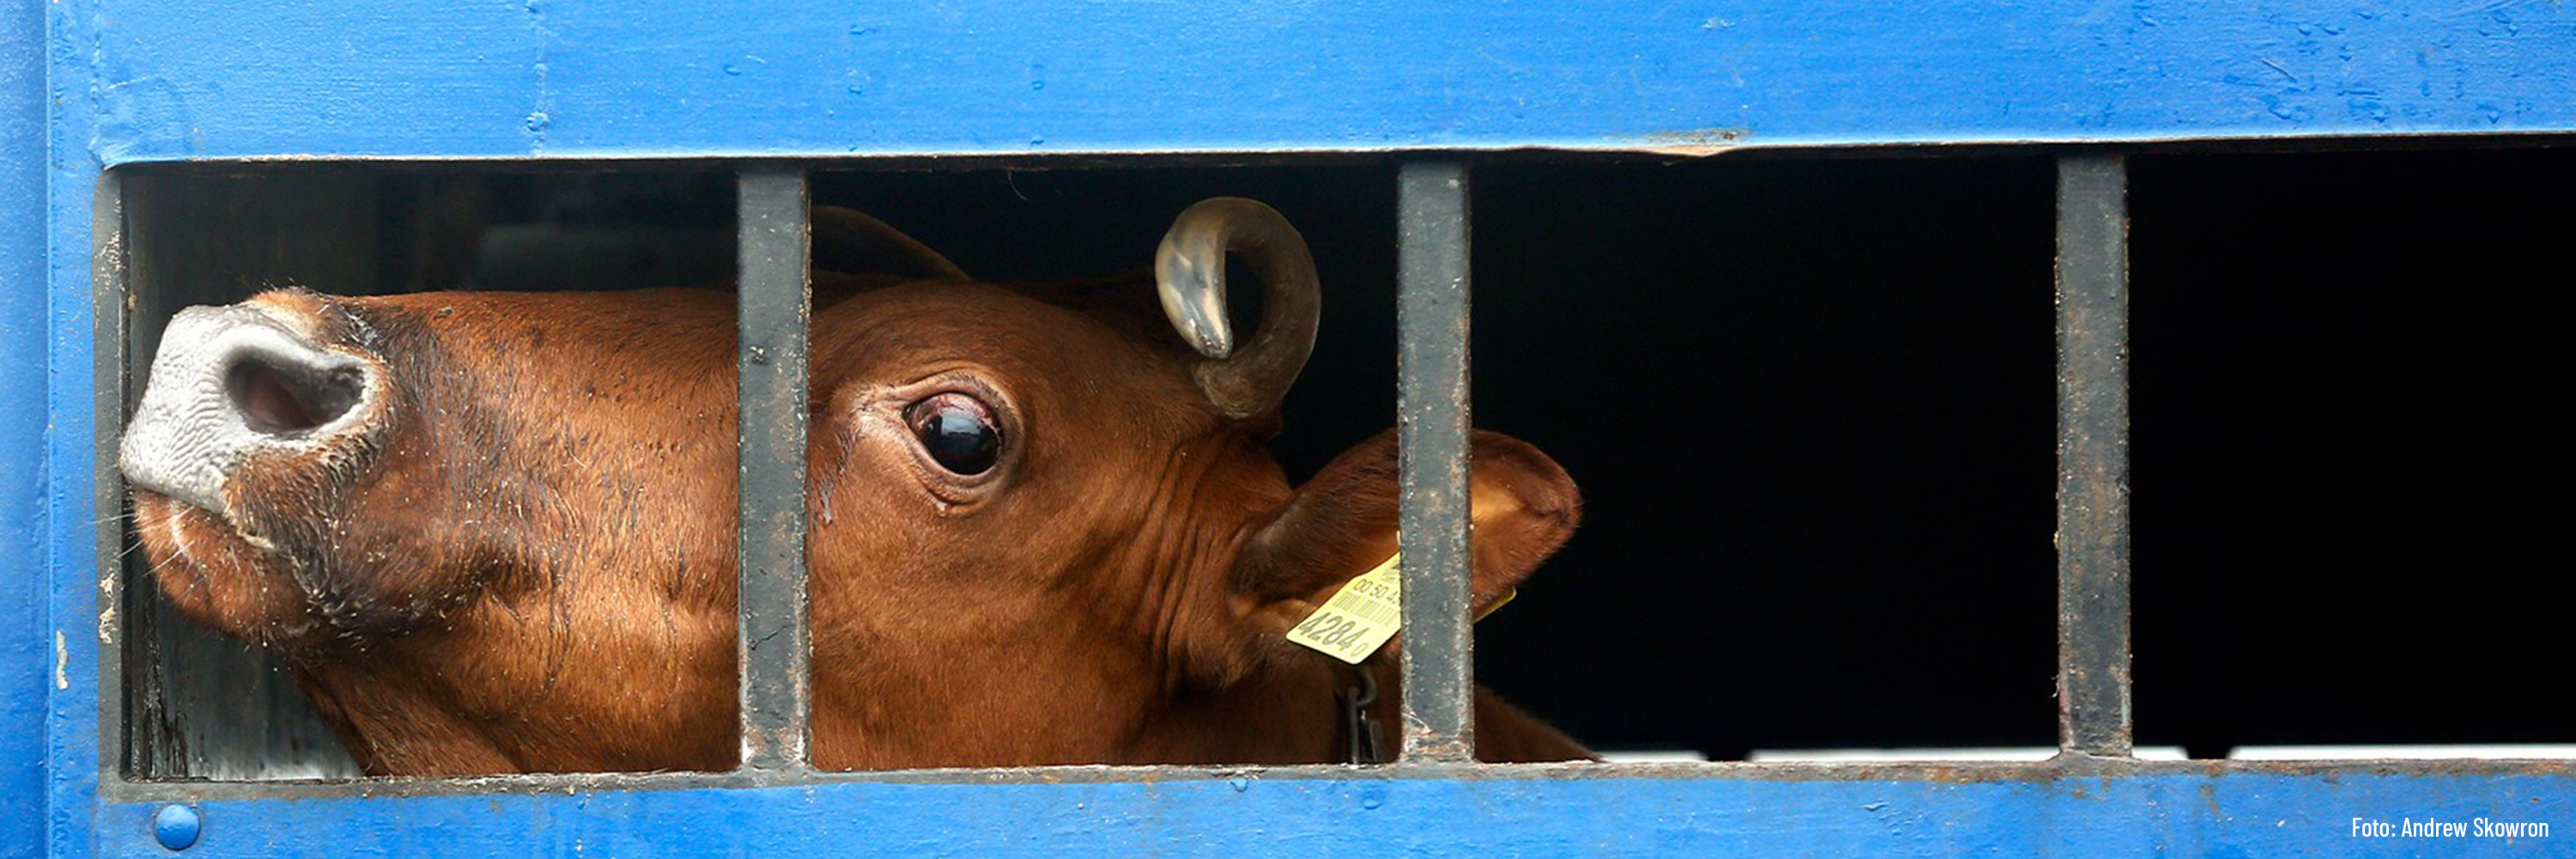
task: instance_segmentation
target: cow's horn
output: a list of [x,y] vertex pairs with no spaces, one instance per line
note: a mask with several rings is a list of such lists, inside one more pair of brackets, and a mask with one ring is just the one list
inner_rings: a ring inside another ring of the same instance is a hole
[[[1318,279],[1307,243],[1278,211],[1255,200],[1220,197],[1199,202],[1181,213],[1165,236],[1156,254],[1155,271],[1160,301],[1175,328],[1192,347],[1209,359],[1198,364],[1194,374],[1202,390],[1223,413],[1238,420],[1274,410],[1302,369],[1313,347],[1320,305]],[[1238,254],[1262,283],[1264,299],[1260,328],[1238,349],[1226,311],[1226,253]]]
[[882,273],[914,278],[961,281],[972,279],[957,265],[933,249],[879,219],[852,209],[827,204],[811,207],[811,246],[816,268],[853,274]]

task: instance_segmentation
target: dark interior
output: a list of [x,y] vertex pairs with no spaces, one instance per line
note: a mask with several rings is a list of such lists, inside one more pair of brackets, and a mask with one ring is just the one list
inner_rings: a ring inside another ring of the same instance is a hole
[[[2055,733],[2053,242],[2050,152],[1489,163],[1475,172],[1474,423],[1529,440],[1560,460],[1587,491],[1584,528],[1508,607],[1478,625],[1478,678],[1600,749],[1688,749],[1726,760],[1763,748],[2052,745]],[[2571,589],[2543,566],[2546,491],[2565,470],[2545,416],[2544,318],[2513,299],[2556,283],[2576,168],[2563,149],[2158,155],[2132,159],[2136,702],[2140,741],[2213,756],[2246,742],[2576,742],[2576,724],[2521,689],[2564,673],[2549,618]],[[441,288],[609,288],[723,281],[731,266],[731,175],[710,167],[617,174],[330,168],[138,172],[127,185],[139,375],[160,320],[183,304],[234,300],[265,284],[366,293]],[[1287,166],[822,171],[814,197],[877,214],[986,279],[1062,278],[1144,267],[1171,216],[1208,195],[1259,197],[1299,224],[1317,254],[1327,305],[1317,352],[1289,403],[1278,453],[1296,477],[1393,422],[1395,170],[1380,160]],[[276,672],[169,616],[134,663],[137,772],[153,775],[294,774],[262,760],[318,757]],[[226,660],[276,687],[246,704],[187,666]],[[264,710],[278,714],[244,729],[209,724]]]
[[1480,677],[1601,747],[1687,748],[1724,760],[1763,748],[2054,744],[2052,161],[2019,157],[1530,167],[1485,170],[1477,176],[1476,423],[1522,435],[1557,456],[1587,488],[1586,526],[1532,588],[1479,629]]
[[2211,756],[2239,744],[2576,742],[2576,717],[2538,684],[2567,675],[2563,611],[2576,601],[2566,570],[2550,560],[2559,508],[2545,499],[2569,477],[2564,418],[2548,418],[2564,324],[2533,302],[2567,284],[2566,253],[2576,232],[2576,151],[2529,150],[2139,158],[2133,169],[2135,697],[2141,739]]

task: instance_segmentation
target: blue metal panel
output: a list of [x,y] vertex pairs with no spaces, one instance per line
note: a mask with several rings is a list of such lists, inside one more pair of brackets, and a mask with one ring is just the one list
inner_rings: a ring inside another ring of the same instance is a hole
[[53,651],[44,620],[45,569],[41,453],[45,427],[44,374],[28,371],[46,362],[45,269],[44,6],[42,0],[0,0],[0,368],[0,456],[0,691],[0,748],[0,857],[37,856],[45,846],[44,711]]
[[[87,15],[68,4],[47,2],[43,5],[47,84],[41,132],[44,142],[43,329],[32,333],[42,338],[44,431],[39,440],[5,436],[6,457],[41,462],[41,498],[31,511],[44,530],[38,545],[48,595],[36,634],[51,653],[44,711],[42,725],[6,724],[0,730],[38,732],[46,744],[45,849],[49,857],[86,857],[94,854],[99,810],[95,802],[99,770],[98,605],[96,518],[94,375],[95,348],[91,291],[91,203],[101,167],[89,149],[91,121],[85,91],[92,85],[81,62],[90,43],[81,24]],[[20,338],[8,331],[0,340],[14,349]],[[0,518],[21,514],[15,507],[0,510]],[[4,213],[14,222],[20,211],[12,207]],[[0,290],[14,291],[25,286],[0,285]]]
[[[1767,857],[2138,856],[2566,856],[2560,844],[2576,837],[2576,779],[2561,777],[2169,775],[1986,782],[1516,779],[1488,780],[1238,780],[1002,785],[842,784],[808,788],[200,803],[205,835],[187,855],[203,857],[581,855],[632,857],[727,855],[1190,856],[1565,856],[1642,855]],[[2355,838],[2353,819],[2552,822],[2548,838]],[[156,805],[113,806],[102,818],[103,856],[166,855],[152,842]]]
[[1034,3],[1003,0],[874,5],[551,0],[423,4],[175,3],[164,0],[74,0],[96,43],[82,58],[99,120],[92,148],[106,162],[285,155],[471,157],[1195,150],[1793,145],[1929,141],[2138,140],[2223,136],[2539,131],[2576,129],[2576,7],[2545,0],[2447,4],[2336,0],[2211,4],[2191,0],[1841,3],[1393,0],[1327,4],[1234,0],[1200,3]]

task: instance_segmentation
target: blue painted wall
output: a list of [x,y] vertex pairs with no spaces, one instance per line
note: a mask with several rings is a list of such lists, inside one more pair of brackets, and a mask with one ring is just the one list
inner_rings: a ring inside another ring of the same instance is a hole
[[1417,0],[1052,3],[976,0],[924,5],[527,0],[419,4],[173,3],[166,0],[89,0],[78,7],[98,38],[85,64],[100,121],[92,147],[108,162],[277,155],[498,157],[1551,146],[1589,148],[1703,144],[1785,145],[1912,141],[2127,140],[2214,136],[2555,130],[2576,122],[2576,7],[2546,0],[2451,4],[2340,0],[2213,4],[2192,0],[1843,3]]
[[0,369],[0,436],[0,857],[40,856],[45,846],[45,705],[53,659],[43,600],[47,587],[41,446],[45,437],[45,375],[31,370],[46,363],[45,116],[44,0],[0,0]]

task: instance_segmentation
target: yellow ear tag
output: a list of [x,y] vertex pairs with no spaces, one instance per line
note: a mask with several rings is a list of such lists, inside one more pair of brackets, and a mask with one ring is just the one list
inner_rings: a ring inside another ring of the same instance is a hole
[[[1286,635],[1287,639],[1355,665],[1366,659],[1399,630],[1401,621],[1401,552],[1351,580]],[[1517,596],[1516,589],[1507,593],[1473,619],[1479,621]]]
[[1354,665],[1366,659],[1398,631],[1401,619],[1400,551],[1365,573],[1350,580],[1314,612],[1287,633],[1288,640],[1322,652]]

